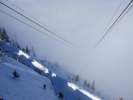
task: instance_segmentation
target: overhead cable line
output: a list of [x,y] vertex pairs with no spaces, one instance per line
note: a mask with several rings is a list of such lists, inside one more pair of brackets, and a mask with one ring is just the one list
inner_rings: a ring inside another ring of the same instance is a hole
[[11,7],[4,3],[0,1],[0,4],[8,8],[21,16],[33,23],[41,28],[55,36],[57,38],[70,45],[72,46],[74,45],[70,42],[61,37],[62,36],[57,35],[57,33],[53,32],[45,27],[39,23],[30,18],[26,16],[20,12]]
[[[33,26],[21,20],[19,18],[15,17],[15,16],[10,14],[10,13],[5,12],[5,11],[0,9],[0,13],[3,13],[3,14],[8,16],[16,20],[19,22],[35,30],[36,31],[40,33],[44,33],[44,32]],[[53,39],[58,41],[57,38],[55,38],[49,35],[49,34],[46,34],[48,37],[53,38]],[[68,46],[68,45],[64,44],[65,45]],[[70,46],[69,46],[70,47]]]
[[[39,23],[40,23],[40,21],[32,15],[17,5],[12,2],[13,1],[7,0],[5,1],[10,4],[16,8],[20,11],[27,14],[28,16],[29,17],[35,20]],[[45,26],[47,26],[46,24]],[[44,24],[43,23],[43,25],[44,25]]]
[[113,20],[120,11],[119,11],[125,0],[122,0],[114,12],[110,19],[105,27],[103,32],[105,32],[109,26],[112,22]]
[[122,11],[120,14],[116,19],[105,32],[104,34],[96,44],[95,46],[96,48],[99,44],[100,46],[100,44],[109,33],[109,32],[119,20],[123,15],[129,8],[133,2],[133,0],[131,0],[127,5]]

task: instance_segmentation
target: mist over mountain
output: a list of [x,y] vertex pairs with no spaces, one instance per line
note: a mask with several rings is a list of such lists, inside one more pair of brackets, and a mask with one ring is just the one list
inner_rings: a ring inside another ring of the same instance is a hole
[[[109,22],[113,22],[119,15],[120,13],[126,6],[131,0],[124,0],[122,3],[122,0],[60,0],[7,0],[0,0],[5,3],[17,10],[23,13],[34,20],[38,22],[64,39],[73,44],[71,46],[60,39],[58,39],[47,31],[34,24],[33,23],[2,5],[0,5],[0,9],[9,13],[13,15],[41,31],[41,33],[33,29],[2,13],[0,13],[0,27],[5,28],[11,40],[17,41],[22,47],[28,46],[30,50],[34,50],[36,54],[37,58],[42,60],[46,59],[52,62],[60,64],[60,67],[68,72],[78,75],[84,80],[90,81],[90,83],[95,82],[97,92],[107,100],[119,100],[118,98],[122,97],[126,100],[133,100],[133,91],[132,86],[133,82],[133,78],[131,78],[133,74],[133,64],[132,60],[133,56],[133,41],[133,37],[132,33],[133,31],[132,27],[133,23],[132,16],[133,18],[132,9],[115,24],[113,28],[109,32],[109,33],[99,46],[95,48],[95,45],[103,35],[105,29]],[[120,3],[122,5],[119,7]],[[112,17],[114,18],[110,21]],[[46,35],[49,34],[50,36]]]

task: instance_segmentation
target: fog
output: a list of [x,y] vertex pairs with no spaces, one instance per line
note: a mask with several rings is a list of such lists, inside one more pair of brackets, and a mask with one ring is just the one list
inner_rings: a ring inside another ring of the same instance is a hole
[[[98,47],[94,48],[94,46],[101,37],[106,26],[122,0],[7,0],[2,0],[2,1],[20,11],[20,10],[10,3],[13,3],[24,10],[24,14],[30,17],[34,17],[34,19],[39,21],[43,25],[52,31],[56,32],[60,36],[73,44],[73,46],[68,45],[61,40],[57,40],[50,37],[45,34],[51,34],[46,31],[44,33],[40,33],[10,17],[0,12],[0,26],[5,28],[12,39],[18,42],[22,47],[27,45],[35,50],[37,55],[41,59],[47,59],[50,61],[59,63],[63,69],[75,74],[79,74],[82,78],[91,81],[89,82],[95,81],[96,89],[100,94],[102,96],[104,96],[105,100],[118,100],[119,97],[123,97],[126,100],[133,100],[133,77],[132,79],[133,73],[133,60],[132,62],[133,56],[133,31],[132,27],[133,23],[133,9],[116,24],[114,28],[110,32],[104,40]],[[37,26],[28,21],[22,17],[16,14],[4,6],[0,5],[0,9],[1,9],[32,25],[38,29],[43,30]],[[118,13],[115,17],[116,17],[129,1],[130,0],[126,0],[121,6]],[[53,37],[55,36],[49,35]]]

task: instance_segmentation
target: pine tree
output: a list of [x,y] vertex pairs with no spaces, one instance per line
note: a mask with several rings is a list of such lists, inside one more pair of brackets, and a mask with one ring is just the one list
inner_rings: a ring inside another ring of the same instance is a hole
[[19,46],[18,42],[15,42],[16,47],[19,49],[21,49],[20,44]]
[[1,58],[4,54],[0,49],[0,56]]
[[21,76],[19,74],[15,69],[12,74],[13,76],[13,78],[19,78]]
[[93,81],[92,84],[91,88],[94,92],[95,90],[95,81]]
[[29,48],[27,47],[29,46],[26,46],[25,51],[28,55],[30,52]]
[[34,49],[34,47],[31,48],[31,53],[33,57],[36,57],[36,53]]
[[2,29],[0,27],[0,38],[2,41]]
[[86,87],[90,88],[90,84],[86,79],[84,82],[84,86],[88,86]]
[[121,96],[119,100],[124,100],[123,97],[122,98]]
[[46,84],[43,84],[43,88],[46,89]]
[[22,51],[25,52],[26,51],[25,48],[22,48]]
[[62,92],[59,92],[58,97],[62,100],[64,99],[64,96]]
[[1,34],[2,30],[0,27],[0,32]]
[[2,34],[2,40],[9,41],[9,38],[5,29],[3,29]]
[[75,78],[75,82],[78,82],[79,80],[79,75],[76,75]]

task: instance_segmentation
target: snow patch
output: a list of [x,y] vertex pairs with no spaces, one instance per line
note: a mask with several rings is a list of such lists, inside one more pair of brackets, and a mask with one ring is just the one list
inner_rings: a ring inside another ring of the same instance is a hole
[[56,77],[56,74],[54,73],[53,72],[51,76],[53,77]]
[[33,60],[31,63],[37,68],[43,71],[47,74],[49,73],[48,69],[38,62],[39,61]]
[[68,82],[67,85],[73,89],[74,91],[78,89],[78,86],[72,83]]
[[25,57],[28,59],[30,58],[30,56],[21,50],[18,50],[20,51],[16,54],[19,56],[23,55]]
[[96,96],[95,96],[87,91],[84,90],[80,88],[76,85],[72,83],[68,82],[67,85],[73,89],[75,92],[75,90],[79,90],[79,91],[93,100],[103,100],[101,99]]

